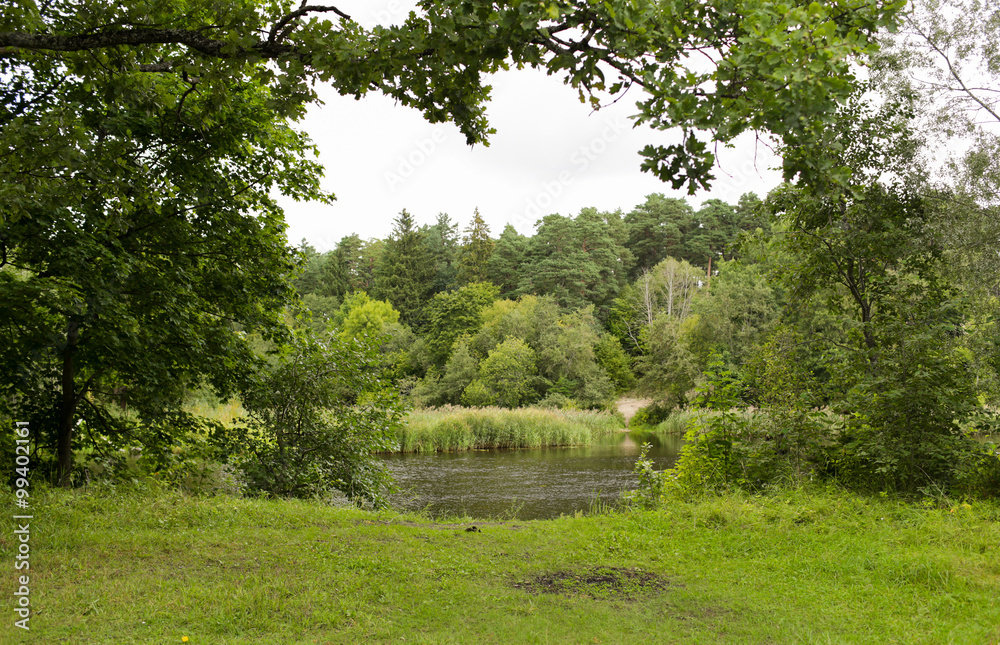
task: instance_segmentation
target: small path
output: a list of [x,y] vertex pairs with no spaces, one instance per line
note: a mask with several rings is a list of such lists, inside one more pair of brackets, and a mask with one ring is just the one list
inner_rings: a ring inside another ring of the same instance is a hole
[[652,403],[653,399],[633,398],[626,398],[624,397],[617,400],[616,404],[617,410],[624,415],[627,425],[631,419],[639,409]]

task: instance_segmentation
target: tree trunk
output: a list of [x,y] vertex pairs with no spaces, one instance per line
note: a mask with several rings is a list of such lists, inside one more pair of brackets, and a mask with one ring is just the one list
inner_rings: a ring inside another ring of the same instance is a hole
[[57,446],[57,453],[59,485],[67,488],[71,486],[72,457],[72,437],[77,399],[73,358],[79,338],[78,323],[70,322],[67,328],[67,343],[63,355],[62,392],[62,399],[58,423]]

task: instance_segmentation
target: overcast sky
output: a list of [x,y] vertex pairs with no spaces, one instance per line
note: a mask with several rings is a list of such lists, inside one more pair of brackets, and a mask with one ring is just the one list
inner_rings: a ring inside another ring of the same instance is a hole
[[[357,232],[362,238],[385,237],[391,232],[392,220],[405,207],[420,225],[434,222],[438,213],[447,212],[464,230],[477,207],[496,237],[508,222],[523,234],[533,234],[536,221],[548,214],[576,215],[584,207],[627,212],[656,192],[686,198],[696,207],[707,198],[718,198],[733,203],[746,191],[762,196],[779,183],[778,160],[750,136],[730,150],[722,149],[713,188],[690,197],[640,170],[639,152],[646,144],[673,142],[676,135],[633,127],[630,118],[641,95],[635,90],[614,104],[595,112],[579,101],[576,92],[558,79],[533,70],[503,72],[492,79],[493,95],[487,115],[496,131],[488,146],[468,147],[455,125],[427,123],[416,110],[396,105],[393,101],[375,93],[358,101],[329,92],[322,95],[324,105],[314,106],[300,125],[317,144],[326,175],[323,187],[335,193],[338,201],[332,206],[284,201],[291,244],[305,239],[320,251],[331,250],[342,237]],[[363,13],[351,14],[362,22],[396,20],[406,16],[399,3],[391,0],[360,7]]]

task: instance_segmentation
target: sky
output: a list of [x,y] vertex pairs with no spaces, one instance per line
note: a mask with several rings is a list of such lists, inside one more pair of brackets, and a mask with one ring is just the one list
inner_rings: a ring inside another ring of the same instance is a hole
[[[509,223],[523,234],[532,235],[538,220],[551,213],[574,216],[584,207],[627,213],[653,193],[686,198],[695,207],[712,197],[734,204],[743,193],[755,192],[761,197],[780,182],[779,160],[751,135],[737,141],[733,149],[721,149],[712,189],[690,196],[640,170],[640,151],[646,144],[675,143],[677,134],[634,127],[629,117],[638,111],[634,104],[642,97],[637,89],[598,111],[580,102],[576,91],[562,83],[561,79],[536,70],[511,70],[492,77],[493,96],[486,113],[495,131],[488,146],[470,147],[453,124],[430,124],[415,110],[395,104],[393,100],[374,93],[360,100],[321,90],[322,105],[313,105],[298,127],[308,133],[319,149],[319,159],[325,170],[324,188],[338,197],[333,205],[299,203],[284,198],[289,242],[296,246],[303,239],[321,252],[332,250],[342,237],[355,233],[365,239],[389,236],[393,220],[404,207],[419,225],[434,223],[439,213],[447,213],[464,230],[477,207],[496,238]],[[401,1],[359,5],[351,16],[363,23],[394,21],[406,17]]]

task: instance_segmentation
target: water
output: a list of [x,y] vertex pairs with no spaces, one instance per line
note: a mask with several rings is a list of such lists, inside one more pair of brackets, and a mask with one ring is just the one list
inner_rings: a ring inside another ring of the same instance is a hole
[[[408,510],[428,510],[433,516],[466,515],[476,518],[546,519],[588,510],[596,500],[617,504],[621,491],[636,487],[637,476],[631,471],[640,452],[640,445],[626,434],[603,438],[594,445],[583,447],[567,447],[509,451],[499,450],[425,454],[398,454],[385,457],[401,491],[390,499],[394,506]],[[679,436],[646,439],[654,445],[649,454],[658,469],[668,468],[676,460],[682,441]]]

